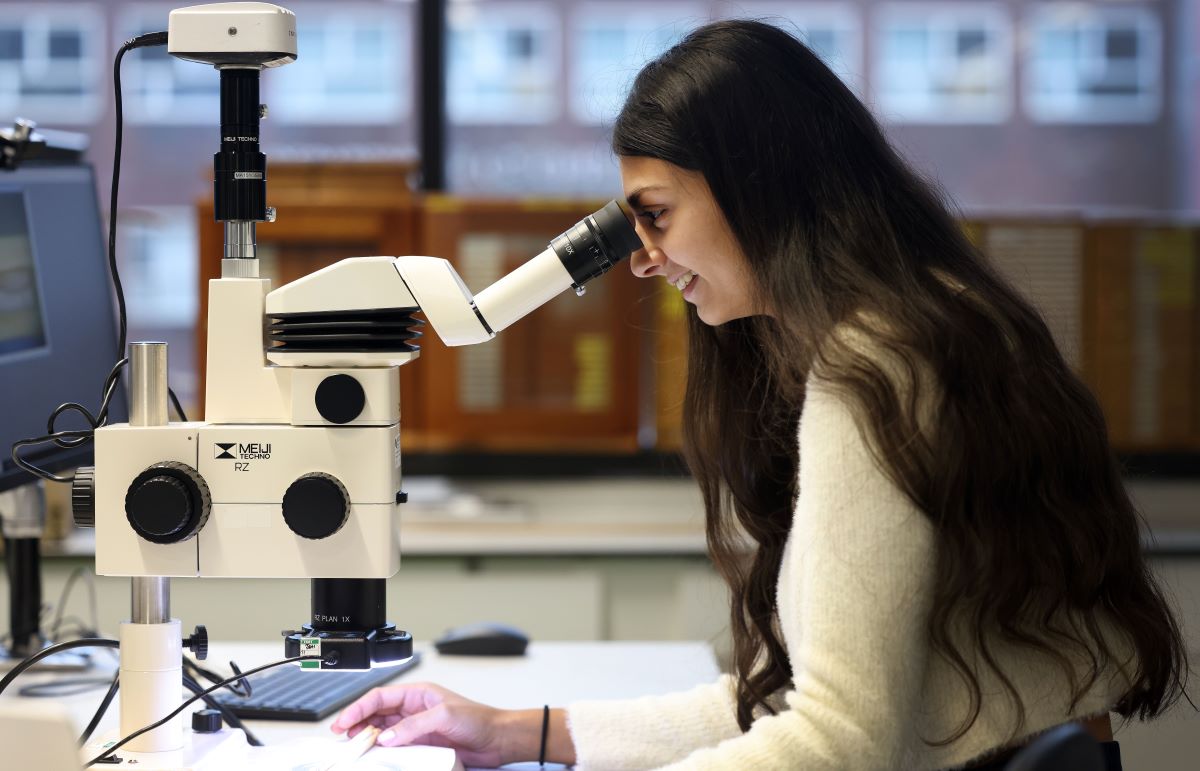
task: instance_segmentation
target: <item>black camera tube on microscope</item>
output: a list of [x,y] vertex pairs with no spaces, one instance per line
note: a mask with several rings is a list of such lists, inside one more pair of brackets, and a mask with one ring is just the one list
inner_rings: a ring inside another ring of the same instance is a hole
[[266,220],[266,158],[259,148],[260,109],[259,70],[254,68],[222,68],[220,74],[221,148],[214,156],[214,203],[216,220],[253,222]]

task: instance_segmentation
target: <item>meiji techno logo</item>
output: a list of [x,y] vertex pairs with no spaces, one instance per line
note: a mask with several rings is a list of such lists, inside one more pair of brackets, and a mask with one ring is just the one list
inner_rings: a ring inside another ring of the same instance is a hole
[[269,460],[271,456],[271,443],[214,443],[214,459],[243,460]]

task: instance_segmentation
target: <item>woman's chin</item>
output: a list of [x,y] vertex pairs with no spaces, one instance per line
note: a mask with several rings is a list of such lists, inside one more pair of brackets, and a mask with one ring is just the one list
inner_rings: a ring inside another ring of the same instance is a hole
[[709,326],[718,326],[730,320],[726,314],[714,313],[711,309],[707,309],[700,305],[696,305],[696,310],[698,318],[704,323]]

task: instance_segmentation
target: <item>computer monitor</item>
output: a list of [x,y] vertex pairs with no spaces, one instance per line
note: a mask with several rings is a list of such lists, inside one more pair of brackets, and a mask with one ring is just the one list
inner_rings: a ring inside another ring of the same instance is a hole
[[[12,171],[0,171],[0,492],[35,480],[15,464],[10,455],[13,442],[46,434],[48,416],[58,405],[74,400],[94,412],[99,409],[102,385],[119,356],[114,309],[93,173],[87,165],[39,166],[29,164]],[[92,463],[92,442],[75,448],[61,448],[52,443],[24,448],[21,456],[53,472]],[[119,386],[110,405],[109,422],[121,422],[127,419],[126,399]],[[58,429],[86,429],[83,418],[71,412],[58,420]]]

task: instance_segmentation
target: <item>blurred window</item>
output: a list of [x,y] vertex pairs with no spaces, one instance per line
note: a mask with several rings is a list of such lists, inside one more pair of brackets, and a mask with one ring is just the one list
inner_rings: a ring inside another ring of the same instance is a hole
[[167,341],[170,349],[169,364],[172,387],[186,407],[197,403],[197,376],[195,370],[195,330],[199,305],[194,278],[198,274],[196,220],[194,210],[189,206],[170,206],[122,207],[118,224],[118,259],[127,302],[130,340],[149,339]]
[[554,3],[451,1],[448,8],[447,108],[450,122],[460,124],[542,124],[554,121],[560,114],[559,85],[561,81],[561,21]]
[[[125,56],[122,72],[123,108],[126,121],[135,124],[212,125],[219,119],[220,79],[211,66],[182,60],[168,54],[166,45],[136,49]],[[115,44],[145,33],[166,30],[170,11],[179,5],[167,3],[137,3],[124,6],[117,21]]]
[[994,3],[892,4],[881,5],[877,19],[877,51],[873,78],[877,105],[884,118],[899,122],[926,123],[997,123],[1007,121],[1011,108],[1012,27],[1006,6]]
[[94,4],[33,3],[27,4],[6,4],[0,22],[0,115],[9,119],[19,115],[42,123],[89,124],[97,120],[102,111],[101,92],[103,74],[109,69],[104,66],[103,18]]
[[858,10],[851,4],[819,2],[768,2],[739,3],[734,17],[756,19],[779,26],[795,35],[809,46],[817,56],[846,83],[861,94],[865,83],[862,55],[862,21]]
[[299,3],[288,5],[297,15],[298,59],[272,74],[269,89],[270,116],[284,122],[304,124],[384,124],[407,119],[412,115],[413,86],[415,82],[412,23],[414,5],[410,2],[365,4],[340,2],[331,4]]
[[1043,7],[1034,12],[1029,23],[1031,44],[1026,75],[1026,109],[1033,119],[1046,122],[1138,123],[1156,121],[1161,107],[1162,32],[1159,19],[1151,8],[1117,8],[1101,6],[1072,5]]
[[[339,3],[335,6],[296,3],[289,7],[297,16],[298,57],[295,62],[273,70],[262,81],[262,100],[270,106],[270,118],[290,124],[381,124],[403,120],[411,114],[412,6],[411,2],[380,4]],[[192,125],[211,125],[219,115],[220,82],[212,67],[171,57],[164,46],[133,51],[123,74],[128,119],[134,123]],[[137,4],[126,7],[120,27],[122,40],[143,32],[165,29],[172,4]]]
[[635,76],[645,63],[663,53],[695,27],[706,21],[706,5],[696,3],[586,2],[578,6],[572,14],[569,36],[571,114],[579,123],[595,125],[611,123],[619,112]]
[[121,273],[127,295],[137,296],[137,302],[129,305],[130,323],[144,326],[186,327],[194,324],[198,305],[194,286],[180,277],[196,275],[198,269],[195,245],[198,238],[194,213],[188,206],[125,207],[121,211],[119,260]]

